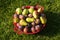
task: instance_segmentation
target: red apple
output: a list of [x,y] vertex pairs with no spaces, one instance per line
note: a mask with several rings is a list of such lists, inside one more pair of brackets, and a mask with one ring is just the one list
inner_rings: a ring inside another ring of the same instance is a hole
[[20,26],[19,22],[18,24],[17,22],[17,26]]
[[39,31],[40,30],[40,26],[38,25],[36,25],[35,28],[35,30]]
[[22,12],[21,8],[17,8],[16,10],[16,14],[19,14],[17,15],[22,14]]
[[29,17],[33,17],[33,15],[32,14],[28,14]]
[[27,33],[28,32],[28,28],[26,26],[24,29],[24,33]]
[[36,11],[40,6],[41,5],[36,5],[35,7]]
[[18,23],[17,22],[17,27],[21,30],[24,28]]
[[31,30],[34,34],[35,32],[35,28],[33,27],[32,26]]
[[23,15],[19,15],[20,20],[21,19],[24,19],[24,16]]
[[31,8],[29,7],[31,6],[26,6],[27,9]]
[[14,18],[17,18],[17,14],[14,14]]

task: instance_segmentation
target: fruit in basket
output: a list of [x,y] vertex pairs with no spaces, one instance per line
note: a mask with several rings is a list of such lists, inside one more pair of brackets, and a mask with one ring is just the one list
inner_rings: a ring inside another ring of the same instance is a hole
[[22,6],[22,9],[25,9],[25,6]]
[[20,31],[22,31],[23,27],[18,23],[17,22],[17,26]]
[[24,16],[23,15],[19,15],[20,20],[21,19],[24,19]]
[[22,13],[22,15],[27,15],[28,13],[28,9],[24,9]]
[[27,22],[25,20],[21,19],[19,23],[21,26],[26,26],[27,24]]
[[18,22],[17,25],[18,29],[22,30],[23,28]]
[[38,20],[37,18],[35,21],[36,24],[39,24],[40,22],[39,18]]
[[17,14],[14,14],[14,18],[17,18]]
[[33,13],[33,17],[35,18],[39,17],[37,15],[37,12],[35,10]]
[[14,15],[14,20],[13,18],[14,24],[15,25],[17,29],[17,33],[19,30],[20,34],[22,32],[29,34],[33,34],[38,32],[42,29],[40,28],[43,28],[43,24],[44,26],[46,22],[46,18],[44,13],[42,13],[44,9],[42,6],[38,5],[34,6],[22,6],[22,8],[18,8],[16,9],[16,13]]
[[17,14],[21,14],[22,12],[21,8],[17,8],[16,11]]
[[36,25],[35,22],[30,23],[33,25],[31,26],[35,26]]
[[23,33],[27,33],[28,32],[28,28],[26,26],[23,31],[25,32]]
[[35,28],[35,30],[39,31],[40,29],[40,25],[36,25]]
[[24,6],[28,9],[32,6]]
[[40,7],[37,11],[40,13],[41,12],[41,8]]
[[22,32],[23,27],[22,26],[18,26],[18,27]]
[[34,7],[32,5],[29,9],[29,13],[31,13],[32,14],[34,10]]
[[18,18],[14,18],[13,20],[15,24],[16,23],[19,21]]
[[36,4],[38,5],[35,5],[35,9],[38,10],[39,7],[40,9],[40,5]]
[[46,18],[41,16],[40,19],[42,24],[45,24],[47,20],[46,19]]
[[26,21],[29,22],[33,22],[34,20],[34,18],[26,18]]
[[33,15],[32,14],[28,14],[28,17],[33,17]]
[[17,22],[17,26],[20,26],[19,22],[18,24]]
[[35,32],[35,28],[33,27],[31,27],[31,30],[34,34]]

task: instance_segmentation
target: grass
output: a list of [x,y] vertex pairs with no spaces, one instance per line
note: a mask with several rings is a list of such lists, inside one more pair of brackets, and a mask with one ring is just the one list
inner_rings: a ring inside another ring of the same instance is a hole
[[[0,0],[0,40],[60,40],[60,0]],[[47,18],[47,24],[45,29],[38,33],[33,35],[24,35],[26,34],[19,35],[14,32],[13,29],[14,25],[13,27],[13,20],[12,22],[13,18],[12,18],[16,8],[19,7],[23,6],[24,5],[33,5],[37,4],[37,3],[43,6],[44,6],[45,9],[44,12],[46,14]]]

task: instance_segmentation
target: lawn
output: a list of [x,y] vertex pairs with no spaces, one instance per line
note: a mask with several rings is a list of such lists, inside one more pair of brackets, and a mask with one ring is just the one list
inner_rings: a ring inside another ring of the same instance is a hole
[[[60,40],[60,0],[0,0],[0,40]],[[44,12],[45,13],[47,17],[47,21],[46,28],[40,32],[36,34],[32,35],[27,35],[23,34],[19,35],[14,32],[13,29],[14,28],[13,23],[13,15],[15,11],[16,8],[19,7],[23,6],[24,5],[34,5],[37,4],[44,6],[45,9]]]

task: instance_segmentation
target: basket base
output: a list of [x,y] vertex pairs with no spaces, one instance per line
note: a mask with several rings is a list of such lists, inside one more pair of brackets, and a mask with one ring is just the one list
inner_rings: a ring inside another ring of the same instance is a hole
[[14,28],[14,32],[16,32],[18,34],[35,34],[39,32],[46,27],[45,26],[44,24],[42,28],[42,29],[37,31],[33,33],[34,32],[30,32],[24,33],[23,31],[19,31],[17,25],[17,23],[13,23],[15,27]]

